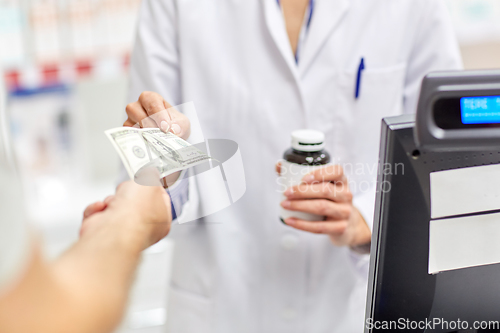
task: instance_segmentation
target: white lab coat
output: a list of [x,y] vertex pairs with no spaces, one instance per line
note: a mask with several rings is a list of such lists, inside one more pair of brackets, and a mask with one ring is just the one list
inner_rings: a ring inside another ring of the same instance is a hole
[[[381,118],[415,111],[421,78],[432,70],[460,69],[461,61],[458,48],[444,4],[439,0],[316,0],[310,29],[300,50],[298,66],[290,48],[281,12],[275,0],[145,0],[141,8],[137,39],[132,58],[130,101],[136,100],[142,90],[159,91],[172,105],[194,100],[205,138],[229,138],[239,144],[245,168],[247,191],[243,198],[232,206],[197,222],[175,227],[176,247],[168,312],[169,332],[204,333],[291,333],[362,332],[366,297],[366,257],[356,255],[348,249],[333,246],[327,236],[302,232],[283,225],[278,219],[280,198],[274,165],[290,145],[290,131],[302,128],[321,129],[326,135],[326,148],[337,163],[346,163],[355,195],[354,202],[370,225],[373,218],[374,188]],[[353,99],[358,66],[363,56],[366,68],[362,74],[359,100]]]

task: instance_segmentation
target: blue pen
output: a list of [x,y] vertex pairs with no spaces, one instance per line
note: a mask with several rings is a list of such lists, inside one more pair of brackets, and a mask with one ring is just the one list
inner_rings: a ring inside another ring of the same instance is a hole
[[355,99],[358,99],[360,94],[360,88],[361,84],[362,72],[365,68],[364,62],[364,58],[361,58],[361,60],[358,68],[356,85],[355,94]]

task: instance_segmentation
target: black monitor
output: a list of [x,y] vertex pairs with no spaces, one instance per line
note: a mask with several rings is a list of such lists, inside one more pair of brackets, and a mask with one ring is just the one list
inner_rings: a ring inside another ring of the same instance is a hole
[[[462,121],[466,112],[473,113],[479,107],[495,109],[500,90],[500,72],[455,72],[432,74],[424,79],[417,115],[406,115],[384,119],[382,123],[379,175],[372,242],[365,328],[365,332],[500,332],[500,264],[492,263],[432,272],[429,264],[431,209],[431,173],[442,171],[500,164],[500,116],[495,123],[496,110],[487,110],[468,117],[475,117],[476,124],[467,124]],[[457,218],[493,213],[488,211],[450,217]],[[471,80],[481,86],[474,90]],[[500,98],[497,105],[500,113]]]

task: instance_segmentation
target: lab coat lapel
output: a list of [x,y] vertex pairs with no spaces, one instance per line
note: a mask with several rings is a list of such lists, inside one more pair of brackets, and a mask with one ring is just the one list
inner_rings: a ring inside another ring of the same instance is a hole
[[350,2],[349,0],[316,0],[312,19],[309,31],[302,50],[299,61],[299,69],[301,73],[304,73],[311,64],[319,51],[333,31],[341,22],[349,8]]
[[293,75],[298,82],[298,70],[288,37],[283,16],[278,4],[276,0],[261,0],[263,4],[266,24],[269,31],[276,45]]

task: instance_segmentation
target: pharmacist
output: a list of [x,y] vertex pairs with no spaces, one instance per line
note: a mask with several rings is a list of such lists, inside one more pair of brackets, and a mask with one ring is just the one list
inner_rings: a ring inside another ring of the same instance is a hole
[[[361,332],[364,321],[367,255],[361,254],[369,242],[374,205],[376,169],[381,118],[415,112],[421,80],[426,73],[437,70],[452,70],[461,68],[460,55],[447,11],[441,0],[210,0],[144,0],[141,7],[137,37],[131,61],[131,89],[127,125],[132,125],[148,115],[163,109],[167,102],[174,105],[194,100],[204,137],[232,139],[239,144],[245,168],[247,191],[244,197],[230,207],[205,219],[178,227],[167,325],[172,333],[183,332],[192,333]],[[280,222],[281,192],[274,166],[290,145],[290,132],[302,128],[315,129],[325,133],[325,147],[336,166],[318,173],[320,180],[327,182],[345,178],[350,186],[331,195],[333,185],[324,186],[322,192],[303,192],[289,197],[282,205],[327,217],[325,221],[307,222],[290,219]],[[172,124],[174,131],[181,135],[190,129],[185,121],[184,126]]]

